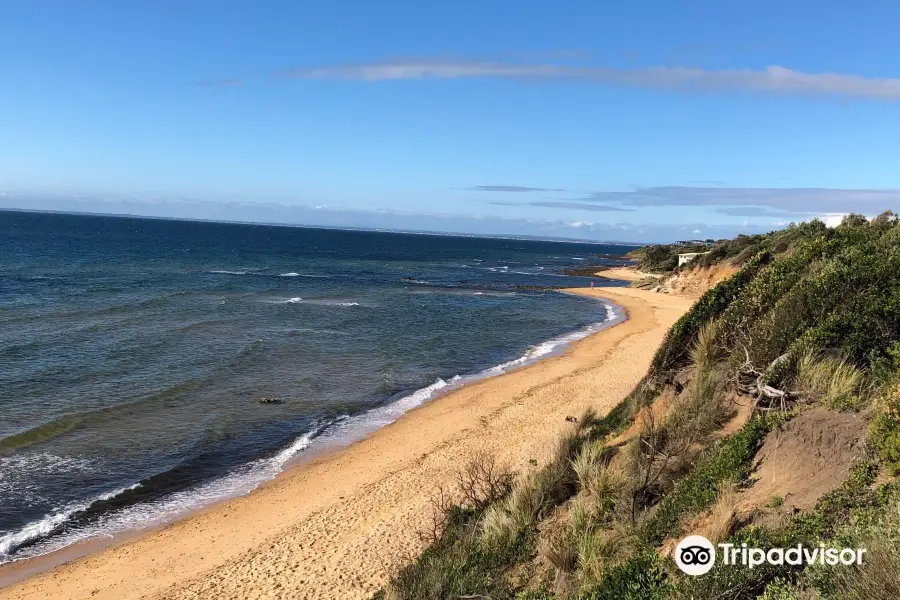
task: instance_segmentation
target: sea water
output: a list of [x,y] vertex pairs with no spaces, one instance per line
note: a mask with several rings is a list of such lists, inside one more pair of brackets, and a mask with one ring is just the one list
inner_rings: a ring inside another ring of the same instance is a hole
[[563,276],[562,268],[630,250],[624,246],[54,214],[0,212],[0,563],[42,554],[90,537],[167,521],[213,502],[249,492],[316,444],[350,442],[398,418],[406,411],[471,380],[506,372],[548,355],[619,317],[610,305],[542,288],[589,285],[590,279]]

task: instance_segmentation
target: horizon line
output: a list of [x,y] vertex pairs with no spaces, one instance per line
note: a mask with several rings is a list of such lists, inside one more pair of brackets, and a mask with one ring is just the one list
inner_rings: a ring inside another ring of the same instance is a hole
[[411,235],[515,240],[604,245],[630,246],[639,247],[654,245],[654,242],[630,242],[618,240],[593,240],[581,238],[535,236],[526,234],[477,234],[461,232],[450,232],[431,230],[417,230],[403,229],[313,225],[298,223],[277,223],[257,221],[240,221],[236,220],[175,217],[121,213],[103,213],[87,211],[65,211],[61,210],[0,207],[0,212],[12,212],[32,214],[46,214],[79,216],[121,218],[208,223],[235,225],[275,227],[343,231],[349,231]]

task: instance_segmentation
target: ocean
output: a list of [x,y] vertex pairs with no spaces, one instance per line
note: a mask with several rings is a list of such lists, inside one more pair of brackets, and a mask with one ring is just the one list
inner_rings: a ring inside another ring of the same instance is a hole
[[506,372],[553,353],[620,317],[611,305],[546,289],[555,286],[587,286],[591,279],[562,275],[564,267],[616,261],[599,255],[621,255],[633,247],[596,244],[0,211],[0,564],[43,554],[85,539],[172,520],[211,503],[248,492],[306,454],[352,442],[393,421],[408,410],[470,380]]

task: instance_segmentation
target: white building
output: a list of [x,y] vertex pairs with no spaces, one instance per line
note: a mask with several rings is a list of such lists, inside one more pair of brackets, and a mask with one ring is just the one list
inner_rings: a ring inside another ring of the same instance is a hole
[[692,253],[682,253],[678,254],[678,266],[683,265],[691,261],[696,257],[704,254],[708,254],[708,252],[696,252]]

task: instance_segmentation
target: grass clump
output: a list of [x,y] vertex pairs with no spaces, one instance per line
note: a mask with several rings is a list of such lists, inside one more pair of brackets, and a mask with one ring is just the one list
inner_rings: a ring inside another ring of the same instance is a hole
[[720,360],[723,356],[722,348],[717,345],[717,339],[719,328],[719,321],[714,320],[706,323],[700,327],[695,341],[691,348],[689,356],[692,363],[697,371],[707,371],[711,369],[714,364]]
[[478,454],[458,472],[454,490],[439,489],[433,502],[435,511],[432,526],[421,534],[430,544],[414,562],[396,571],[381,595],[386,600],[452,599],[473,589],[497,598],[512,598],[512,589],[503,574],[507,566],[525,558],[531,554],[535,541],[533,531],[523,529],[504,539],[486,543],[481,540],[478,524],[485,511],[515,493],[513,485],[514,475],[496,462],[492,455]]
[[814,399],[832,408],[839,410],[850,410],[859,406],[865,383],[865,377],[863,371],[843,358],[825,355],[808,350],[802,354],[797,363],[797,383],[804,392]]
[[736,507],[738,496],[736,483],[732,481],[724,481],[719,487],[715,502],[709,512],[702,527],[692,533],[702,535],[708,539],[714,544],[725,541],[732,533],[735,525]]

